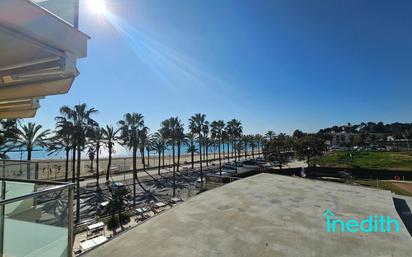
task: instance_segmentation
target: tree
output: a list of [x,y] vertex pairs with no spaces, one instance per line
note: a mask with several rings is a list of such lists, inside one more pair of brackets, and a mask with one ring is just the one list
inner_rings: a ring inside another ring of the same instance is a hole
[[196,137],[194,133],[190,132],[186,134],[187,144],[187,152],[191,154],[191,166],[193,170],[194,168],[194,155],[197,151],[197,149],[195,143]]
[[152,144],[155,150],[157,151],[158,155],[158,175],[160,175],[161,165],[161,156],[166,147],[166,140],[160,130],[153,135],[152,140]]
[[236,119],[233,119],[227,122],[227,131],[229,135],[229,137],[232,141],[232,149],[234,149],[234,155],[235,161],[237,161],[238,157],[236,151],[237,153],[238,147],[238,143],[240,140],[243,130],[243,128],[240,121]]
[[77,180],[76,184],[77,188],[76,193],[77,194],[76,201],[77,208],[76,209],[76,223],[80,222],[80,184],[81,154],[85,146],[86,139],[92,128],[99,124],[90,117],[98,111],[93,108],[89,109],[85,103],[82,104],[75,105],[73,109],[67,106],[61,107],[60,111],[61,115],[73,124],[73,140],[77,148],[76,150],[77,154]]
[[124,119],[119,121],[120,129],[121,132],[120,137],[122,144],[132,150],[133,166],[133,206],[137,205],[136,204],[136,181],[142,189],[146,192],[147,191],[140,182],[137,176],[137,152],[139,148],[140,144],[140,140],[139,136],[141,129],[145,128],[144,123],[144,116],[139,113],[127,113],[124,115]]
[[181,140],[184,138],[183,125],[178,117],[172,117],[162,122],[162,127],[161,129],[166,132],[165,133],[168,139],[168,141],[172,148],[173,171],[173,196],[175,196],[176,186],[176,166],[175,151],[176,145],[178,148],[178,153],[179,155]]
[[265,160],[272,162],[275,162],[277,166],[281,169],[288,161],[291,154],[291,149],[293,146],[292,139],[288,136],[282,133],[277,136],[274,135],[271,140],[266,141],[263,148],[263,153]]
[[250,135],[243,135],[241,138],[241,142],[243,142],[244,154],[244,158],[247,159],[247,151],[250,140]]
[[[70,151],[73,147],[73,124],[63,117],[56,117],[57,122],[56,123],[56,128],[54,137],[51,138],[48,147],[49,155],[57,153],[63,151],[65,152],[65,181],[68,181],[69,157]],[[72,179],[74,179],[74,168],[73,170]]]
[[0,159],[6,159],[8,158],[7,153],[15,147],[14,142],[16,141],[17,137],[18,130],[17,128],[16,121],[14,120],[1,119],[0,122]]
[[[72,152],[72,183],[75,183],[76,171],[75,167],[76,165],[76,148],[77,150],[74,126],[73,122],[67,119],[66,117],[62,116],[58,116],[55,118],[56,122],[56,132],[58,137],[61,138],[66,138],[68,146],[69,144]],[[66,160],[68,160],[68,156],[66,151]],[[66,167],[68,170],[68,162],[66,162]]]
[[[230,140],[229,135],[227,130],[228,128],[226,124],[225,127],[223,131],[222,132],[222,140],[223,148],[226,143],[227,147],[227,152],[226,157],[228,162],[230,158]],[[223,151],[224,153],[224,148]]]
[[93,145],[90,145],[88,148],[87,154],[89,158],[90,162],[90,172],[93,172],[93,165],[95,157],[96,151],[96,150]]
[[146,172],[145,153],[145,149],[150,143],[149,132],[149,128],[145,126],[144,126],[138,131],[139,148],[141,156],[141,159],[143,167],[143,171]]
[[[89,149],[91,150],[91,154],[96,156],[96,180],[97,190],[101,189],[100,188],[99,181],[100,170],[99,163],[100,151],[103,144],[103,131],[101,127],[95,126],[90,130],[89,137]],[[93,171],[93,167],[91,164],[91,168]]]
[[211,124],[211,130],[212,138],[213,138],[217,141],[218,147],[219,166],[220,177],[222,174],[221,153],[221,146],[223,143],[224,138],[223,137],[224,130],[225,126],[225,122],[223,120],[219,120],[217,121],[213,121]]
[[189,130],[194,134],[198,136],[199,151],[200,165],[200,173],[201,183],[203,183],[203,177],[202,156],[202,151],[203,135],[202,135],[204,127],[207,126],[206,116],[205,114],[197,113],[189,119]]
[[257,133],[254,137],[255,142],[256,142],[258,154],[259,156],[262,152],[262,146],[264,139],[264,137],[262,135],[258,134]]
[[209,166],[208,160],[209,160],[208,155],[210,143],[209,134],[209,122],[206,121],[202,127],[202,144],[204,147],[204,159],[206,162],[206,166]]
[[274,136],[275,138],[275,132],[271,130],[270,130],[265,134],[265,138],[267,141],[271,141],[273,138]]
[[127,189],[123,188],[121,189],[117,189],[113,192],[112,193],[112,198],[109,202],[108,207],[108,211],[111,217],[110,218],[107,222],[108,229],[112,231],[115,235],[116,233],[117,228],[122,227],[122,231],[123,229],[123,225],[126,225],[129,221],[130,223],[130,218],[126,215],[121,213],[124,209],[124,199],[127,194],[128,194]]
[[294,146],[297,156],[301,159],[306,159],[308,166],[312,166],[311,159],[314,157],[320,156],[326,151],[326,147],[325,142],[324,140],[316,136],[312,135],[307,135],[295,141],[295,148]]
[[106,175],[106,181],[108,181],[110,176],[110,171],[112,160],[112,153],[114,152],[113,148],[115,144],[119,139],[119,136],[118,136],[120,129],[114,129],[113,126],[106,125],[106,127],[102,129],[102,137],[105,146],[108,150],[108,155],[109,153],[108,159],[108,163]]
[[50,133],[50,130],[43,130],[42,132],[42,125],[37,125],[34,123],[29,122],[28,125],[19,123],[17,134],[17,138],[18,148],[25,148],[27,152],[27,160],[30,161],[32,157],[32,152],[34,147],[36,146],[43,147],[47,147],[47,143],[46,141],[47,137]]

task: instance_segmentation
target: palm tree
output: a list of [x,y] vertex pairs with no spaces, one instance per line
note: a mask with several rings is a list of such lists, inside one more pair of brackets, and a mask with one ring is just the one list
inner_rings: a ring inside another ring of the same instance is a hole
[[56,124],[56,129],[55,134],[50,140],[48,147],[49,155],[55,154],[64,151],[65,153],[65,180],[67,183],[68,179],[69,159],[70,152],[72,149],[73,140],[72,139],[72,129],[73,127],[71,122],[67,122],[62,116],[63,119],[58,121]]
[[159,129],[152,137],[152,144],[153,148],[157,151],[158,155],[158,175],[160,175],[161,165],[161,156],[164,151],[166,147],[166,140],[160,130]]
[[[235,156],[234,157],[236,162],[238,158],[237,157],[237,150],[239,150],[238,142],[240,139],[243,129],[240,121],[236,119],[231,119],[227,124],[227,129],[229,136],[229,137],[232,141],[232,148],[234,151]],[[237,169],[237,164],[235,164],[235,165]]]
[[187,152],[191,154],[191,166],[193,170],[194,168],[194,155],[197,151],[196,144],[195,146],[195,141],[196,137],[194,133],[190,132],[186,134]]
[[200,166],[201,183],[203,183],[203,176],[202,157],[202,151],[203,135],[202,135],[204,126],[207,126],[206,115],[204,114],[197,113],[189,119],[189,130],[194,134],[198,136],[199,146]]
[[[55,117],[56,122],[56,126],[57,132],[59,137],[64,138],[68,138],[70,142],[67,143],[71,145],[72,157],[72,183],[75,183],[75,175],[76,169],[75,171],[76,157],[76,149],[77,149],[75,136],[74,131],[74,127],[73,122],[69,121],[66,117],[60,116]],[[68,164],[67,162],[67,166],[68,168]]]
[[252,152],[252,158],[255,158],[255,149],[257,145],[255,140],[255,136],[253,135],[248,136],[250,137],[250,144]]
[[269,130],[265,135],[265,139],[269,141],[271,141],[275,135],[275,132],[271,130]]
[[102,137],[105,146],[108,150],[108,155],[109,153],[108,160],[108,164],[106,174],[106,181],[108,181],[110,176],[110,171],[112,159],[112,154],[114,151],[113,146],[114,148],[115,143],[119,140],[118,134],[120,129],[114,129],[113,126],[106,125],[106,127],[102,129]]
[[12,143],[17,139],[17,130],[16,121],[14,120],[0,120],[0,159],[6,159],[8,158],[7,153],[8,152],[14,148],[16,146]]
[[209,122],[206,121],[203,126],[202,129],[203,136],[202,134],[203,141],[202,143],[204,147],[204,159],[206,162],[206,166],[209,166],[208,160],[209,160],[208,156],[210,143],[211,143],[209,137]]
[[[230,158],[230,141],[229,134],[227,130],[228,129],[227,124],[222,132],[222,140],[223,148],[226,143],[227,147],[227,155],[226,157],[228,162]],[[224,153],[224,150],[223,151]]]
[[153,145],[152,135],[149,135],[149,139],[148,139],[146,147],[147,155],[147,166],[150,167],[150,153],[154,150]]
[[173,170],[173,196],[175,196],[176,184],[176,178],[175,176],[176,170],[175,149],[177,145],[178,147],[178,153],[179,155],[181,141],[184,136],[183,131],[183,125],[178,117],[172,117],[162,122],[162,129],[165,133],[172,148]]
[[119,121],[120,129],[121,132],[120,137],[122,144],[132,150],[133,162],[133,204],[135,207],[136,201],[136,181],[142,189],[146,192],[147,191],[140,182],[137,176],[137,163],[136,165],[137,157],[137,151],[140,145],[139,136],[140,130],[144,128],[144,116],[139,113],[127,113],[124,115],[124,119]]
[[67,106],[61,107],[60,112],[63,117],[72,122],[73,126],[73,139],[76,146],[77,156],[77,185],[76,183],[77,188],[76,192],[77,192],[76,206],[77,204],[76,213],[76,223],[80,222],[80,179],[81,157],[81,153],[84,148],[86,142],[86,138],[88,134],[93,127],[97,126],[97,122],[90,117],[98,111],[93,108],[88,109],[87,104],[78,104],[80,105],[75,105],[73,109]]
[[[99,182],[99,177],[100,173],[99,162],[100,150],[103,143],[103,129],[97,126],[90,130],[89,137],[89,139],[90,143],[89,143],[92,154],[96,156],[96,183],[98,191],[100,189]],[[91,164],[91,168],[93,171],[93,167]]]
[[93,165],[95,157],[96,151],[96,150],[93,145],[90,145],[88,148],[87,154],[89,158],[90,162],[90,172],[93,172]]
[[254,136],[255,140],[255,141],[257,145],[258,154],[259,156],[262,152],[262,151],[261,147],[264,140],[264,137],[262,135],[258,134],[257,134]]
[[145,148],[148,147],[149,143],[150,143],[149,134],[149,128],[145,126],[144,126],[138,131],[139,148],[142,160],[143,170],[145,173],[146,171],[145,152]]
[[223,143],[223,134],[225,126],[225,124],[223,120],[219,120],[217,121],[213,121],[211,124],[211,130],[212,138],[213,138],[217,141],[218,147],[219,166],[220,176],[222,175],[221,154],[221,146]]
[[165,166],[165,152],[168,148],[167,142],[168,138],[168,133],[167,128],[163,127],[159,129],[158,132],[163,140],[164,140],[164,146],[162,152],[162,167],[164,170]]
[[176,129],[174,134],[177,144],[177,170],[179,173],[180,166],[181,148],[181,146],[187,143],[186,138],[184,132],[184,125],[178,118]]
[[244,156],[246,160],[247,158],[247,151],[250,139],[250,135],[243,135],[241,138],[242,143],[243,141],[244,147]]
[[32,153],[33,149],[35,146],[46,147],[47,145],[46,139],[49,134],[50,134],[50,130],[45,130],[41,131],[42,129],[42,125],[37,125],[34,123],[30,122],[27,124],[28,125],[19,123],[19,125],[17,133],[17,139],[18,147],[21,148],[25,148],[27,152],[27,160],[30,161],[32,157]]

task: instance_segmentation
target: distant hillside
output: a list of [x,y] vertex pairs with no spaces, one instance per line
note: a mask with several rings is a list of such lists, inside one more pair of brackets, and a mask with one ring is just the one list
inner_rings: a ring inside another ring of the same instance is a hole
[[333,132],[335,133],[340,132],[347,132],[363,134],[386,134],[394,136],[396,138],[403,138],[407,137],[408,138],[412,137],[412,123],[400,123],[398,122],[389,124],[385,124],[382,122],[375,123],[373,122],[366,123],[354,124],[349,124],[341,126],[335,126],[319,130],[318,134],[329,134]]

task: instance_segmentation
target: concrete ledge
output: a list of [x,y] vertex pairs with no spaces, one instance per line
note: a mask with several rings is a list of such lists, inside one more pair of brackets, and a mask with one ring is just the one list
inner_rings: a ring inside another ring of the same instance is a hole
[[[88,253],[84,256],[95,257],[115,256],[119,257],[142,256],[249,256],[326,256],[412,256],[412,240],[395,209],[391,193],[386,191],[334,183],[267,174],[260,174],[201,194],[145,223]],[[355,218],[365,219],[370,215],[389,215],[400,222],[400,232],[396,234],[381,233],[363,234],[338,233],[334,234],[327,234],[325,220],[322,216],[326,209],[333,211],[337,217],[344,219]]]

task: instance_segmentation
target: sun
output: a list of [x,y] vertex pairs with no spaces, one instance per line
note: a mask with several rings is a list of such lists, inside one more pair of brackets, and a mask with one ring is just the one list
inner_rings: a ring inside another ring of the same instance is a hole
[[104,1],[105,0],[89,0],[88,3],[88,7],[92,13],[96,14],[101,15],[105,14],[106,10],[106,5]]

